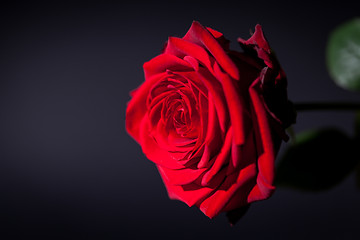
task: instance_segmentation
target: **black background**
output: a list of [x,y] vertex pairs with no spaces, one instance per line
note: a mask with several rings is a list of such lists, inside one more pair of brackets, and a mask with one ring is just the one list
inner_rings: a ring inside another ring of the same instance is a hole
[[[257,22],[261,24],[289,79],[289,96],[294,102],[313,101],[360,101],[360,95],[337,88],[330,80],[325,65],[325,46],[330,31],[339,24],[359,14],[359,4],[343,1],[307,2],[295,1],[278,2],[246,1],[213,1],[207,2],[177,1],[142,3],[138,2],[66,3],[62,1],[51,1],[51,3],[28,3],[14,2],[0,6],[0,218],[0,239],[173,239],[359,239],[360,190],[356,188],[354,173],[333,190],[317,193],[308,193],[279,188],[271,199],[254,204],[244,218],[232,228],[223,214],[211,221],[196,208],[189,208],[181,202],[169,200],[159,175],[154,165],[145,158],[136,142],[124,130],[126,102],[130,99],[129,92],[143,82],[142,64],[159,54],[168,36],[183,36],[194,20],[224,33],[232,42],[232,47],[238,49],[236,37],[247,38]],[[325,126],[337,126],[352,135],[353,113],[313,112],[299,114],[296,131]]]

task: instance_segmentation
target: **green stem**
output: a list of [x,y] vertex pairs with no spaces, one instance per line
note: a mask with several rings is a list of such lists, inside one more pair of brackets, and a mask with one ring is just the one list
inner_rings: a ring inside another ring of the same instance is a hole
[[351,111],[359,111],[360,109],[360,103],[342,102],[327,102],[325,103],[295,103],[294,106],[297,112],[298,111],[305,111],[324,110],[332,110]]

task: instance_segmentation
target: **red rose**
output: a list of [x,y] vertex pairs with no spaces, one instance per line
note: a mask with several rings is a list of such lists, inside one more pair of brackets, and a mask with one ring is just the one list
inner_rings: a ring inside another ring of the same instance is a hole
[[209,28],[205,28],[197,22],[193,22],[192,26],[183,38],[170,37],[162,54],[144,64],[145,81],[139,88],[132,92],[132,98],[128,105],[126,113],[126,130],[140,144],[145,155],[156,164],[166,187],[170,198],[180,200],[190,206],[197,205],[205,215],[212,218],[222,212],[239,208],[252,202],[268,198],[274,191],[274,161],[282,140],[288,138],[283,130],[295,121],[292,105],[288,100],[286,89],[286,77],[263,35],[261,26],[257,25],[254,35],[248,40],[238,40],[245,52],[237,52],[229,49],[229,41],[219,32]]

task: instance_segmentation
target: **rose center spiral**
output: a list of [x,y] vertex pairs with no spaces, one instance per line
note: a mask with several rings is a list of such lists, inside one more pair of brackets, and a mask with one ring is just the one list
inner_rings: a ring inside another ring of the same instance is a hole
[[160,132],[167,135],[166,139],[176,139],[185,138],[183,140],[195,139],[198,137],[200,126],[200,121],[197,95],[191,87],[186,79],[178,77],[168,77],[158,83],[150,92],[147,102],[149,113],[150,121],[152,124],[152,129],[155,131],[157,136]]

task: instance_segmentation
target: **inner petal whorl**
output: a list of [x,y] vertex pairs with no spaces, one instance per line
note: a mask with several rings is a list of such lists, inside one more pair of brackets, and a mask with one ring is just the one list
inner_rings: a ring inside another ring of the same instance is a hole
[[152,129],[151,133],[157,142],[161,142],[161,146],[166,147],[166,150],[171,151],[172,147],[178,152],[181,148],[188,152],[190,146],[195,146],[201,130],[201,119],[199,108],[199,91],[189,84],[189,80],[177,75],[169,75],[168,77],[161,80],[149,91],[147,102],[147,106]]

